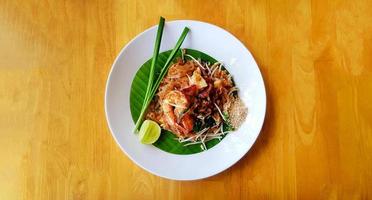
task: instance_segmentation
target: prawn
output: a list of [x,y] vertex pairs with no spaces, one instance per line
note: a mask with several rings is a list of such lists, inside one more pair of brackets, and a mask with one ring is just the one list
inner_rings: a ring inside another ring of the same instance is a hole
[[[165,96],[165,97],[162,103],[162,107],[164,115],[165,120],[172,130],[173,131],[179,136],[183,135],[187,135],[191,131],[193,126],[193,122],[191,116],[187,115],[185,115],[181,116],[184,111],[189,107],[189,102],[187,98],[182,92],[175,90],[170,92]],[[177,123],[177,119],[180,118],[180,122],[183,126]]]

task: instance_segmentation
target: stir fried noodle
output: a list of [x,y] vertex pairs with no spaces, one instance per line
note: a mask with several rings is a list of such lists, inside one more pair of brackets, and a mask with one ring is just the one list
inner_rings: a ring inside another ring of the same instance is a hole
[[[234,127],[230,125],[229,114],[233,107],[235,102],[243,102],[238,98],[237,89],[230,74],[223,68],[222,64],[217,62],[212,64],[198,60],[190,55],[185,54],[174,63],[169,69],[167,74],[162,81],[156,94],[149,107],[146,118],[158,122],[163,128],[170,131],[177,136],[177,139],[185,145],[200,144],[202,149],[206,149],[205,143],[210,140],[217,139],[221,140],[228,131],[238,127],[240,123],[234,123]],[[243,105],[243,116],[237,116],[245,119],[247,109]],[[188,57],[188,60],[183,59]]]

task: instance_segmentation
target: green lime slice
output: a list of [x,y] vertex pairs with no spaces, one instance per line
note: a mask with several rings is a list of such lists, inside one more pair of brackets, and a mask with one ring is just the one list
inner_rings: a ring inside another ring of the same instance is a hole
[[146,144],[151,144],[157,141],[160,136],[161,132],[161,129],[159,125],[155,122],[151,120],[145,120],[142,124],[139,133],[139,138],[141,143]]

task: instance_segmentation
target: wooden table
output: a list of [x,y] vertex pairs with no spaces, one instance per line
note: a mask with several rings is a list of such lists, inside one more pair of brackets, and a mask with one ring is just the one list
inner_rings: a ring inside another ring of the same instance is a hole
[[[357,199],[372,199],[372,7],[372,2],[367,0],[355,1],[203,1],[192,0],[182,1],[121,1],[117,0],[97,1],[70,0],[64,1],[52,0],[44,1],[0,0],[0,199],[210,199]],[[104,93],[106,80],[112,63],[122,47],[140,32],[157,23],[160,14],[168,20],[181,19],[192,19],[204,21],[223,27],[239,38],[250,50],[256,59],[261,70],[267,87],[268,108],[265,124],[260,136],[248,155],[231,168],[220,174],[204,180],[187,182],[172,181],[157,177],[139,168],[122,153],[109,133],[104,113]]]

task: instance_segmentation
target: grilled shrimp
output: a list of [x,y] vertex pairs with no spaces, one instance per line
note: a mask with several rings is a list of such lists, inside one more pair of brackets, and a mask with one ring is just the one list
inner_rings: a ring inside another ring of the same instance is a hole
[[[187,111],[186,110],[189,106],[189,102],[185,95],[182,92],[175,90],[168,93],[162,103],[162,107],[165,118],[165,119],[170,126],[169,128],[177,134],[178,136],[187,135],[192,129],[193,124],[192,119],[189,115],[185,115],[181,116],[183,112]],[[180,121],[180,124],[177,123],[177,121]]]

